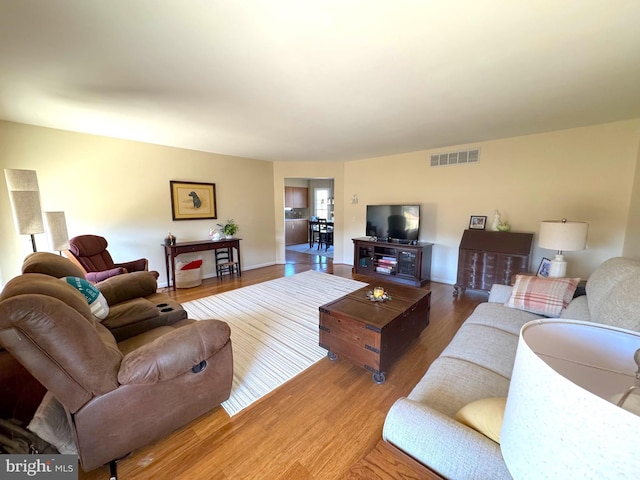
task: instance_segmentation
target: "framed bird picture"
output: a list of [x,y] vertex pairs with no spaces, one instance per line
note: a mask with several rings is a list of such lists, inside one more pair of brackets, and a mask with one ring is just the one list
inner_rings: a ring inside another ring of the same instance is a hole
[[216,206],[216,199],[215,184],[208,183],[173,181],[170,182],[172,214],[173,220],[217,219]]

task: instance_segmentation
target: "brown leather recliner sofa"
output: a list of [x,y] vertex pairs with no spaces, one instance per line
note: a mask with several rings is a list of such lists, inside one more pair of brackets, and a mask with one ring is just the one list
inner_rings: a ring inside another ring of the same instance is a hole
[[0,344],[32,374],[62,405],[70,425],[82,468],[87,471],[113,461],[164,436],[217,406],[229,397],[233,370],[232,350],[228,324],[215,320],[194,321],[184,319],[169,325],[157,326],[118,343],[112,333],[93,316],[86,299],[79,291],[54,276],[40,273],[26,273],[9,281],[0,295]]
[[[111,278],[96,284],[103,294],[109,305],[109,316],[101,323],[111,331],[118,342],[157,327],[174,324],[187,318],[187,314],[180,304],[166,294],[157,292],[157,280],[148,272],[136,272]],[[3,393],[0,397],[0,418],[14,418],[25,423],[29,422],[46,391],[15,359],[0,347],[0,389]],[[84,278],[84,273],[77,265],[67,258],[47,252],[39,252],[28,255],[22,266],[22,273],[42,273],[56,278],[69,277],[77,277]]]
[[[173,324],[187,317],[187,313],[178,302],[173,301],[169,295],[157,292],[157,278],[149,272],[144,271],[115,276],[94,284],[104,296],[109,306],[109,316],[101,323],[111,331],[118,342],[158,326]],[[70,260],[61,256],[46,252],[37,252],[26,257],[22,267],[22,273],[42,273],[56,278],[71,277],[77,277],[84,278],[83,272]]]

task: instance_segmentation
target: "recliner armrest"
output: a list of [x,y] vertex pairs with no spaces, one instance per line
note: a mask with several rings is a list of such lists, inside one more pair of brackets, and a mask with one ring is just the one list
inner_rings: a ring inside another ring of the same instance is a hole
[[112,277],[126,273],[127,273],[127,270],[121,267],[117,267],[112,269],[104,271],[98,272],[88,272],[86,275],[86,279],[93,283],[97,283],[105,280]]
[[138,297],[133,299],[110,306],[108,315],[101,323],[111,331],[129,325],[135,324],[151,318],[155,318],[159,316],[158,308],[153,303],[142,297]]
[[120,263],[115,263],[115,266],[125,268],[129,272],[137,272],[144,271],[148,270],[148,261],[145,257],[137,260]]
[[230,328],[226,323],[218,320],[202,320],[179,328],[158,338],[151,342],[140,347],[126,355],[121,363],[118,378],[119,384],[153,384],[166,381],[188,372],[203,361],[212,356],[227,345],[230,340]]

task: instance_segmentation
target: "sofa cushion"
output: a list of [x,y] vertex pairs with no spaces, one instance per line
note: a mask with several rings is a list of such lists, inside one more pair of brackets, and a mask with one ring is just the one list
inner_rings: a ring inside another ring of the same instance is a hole
[[588,306],[588,300],[586,295],[582,295],[575,298],[571,301],[565,310],[561,313],[561,318],[571,319],[576,320],[591,321],[591,317],[590,312]]
[[506,397],[489,397],[471,402],[460,409],[455,416],[456,420],[483,434],[495,442],[500,443],[500,431],[502,426],[506,402]]
[[102,281],[96,285],[105,297],[110,306],[129,300],[140,297],[146,297],[157,292],[157,282],[154,276],[149,272],[143,271],[141,272],[134,272],[115,276]]
[[509,378],[483,367],[462,359],[440,356],[432,363],[427,372],[408,395],[408,399],[428,405],[432,408],[439,411],[453,419],[457,411],[465,405],[476,400],[492,396],[506,396],[509,388]]
[[526,275],[517,275],[515,283],[509,299],[505,304],[506,307],[514,308],[549,317],[559,317],[572,299],[580,279],[578,278],[543,278]]
[[507,378],[511,377],[515,355],[517,347],[519,330],[515,334],[486,325],[470,323],[463,326],[443,351],[441,357],[457,358],[487,369]]
[[507,332],[512,334],[518,336],[523,325],[529,321],[541,318],[544,318],[539,315],[521,310],[510,308],[498,303],[485,302],[478,305],[473,314],[465,322],[465,324],[477,324],[482,325]]

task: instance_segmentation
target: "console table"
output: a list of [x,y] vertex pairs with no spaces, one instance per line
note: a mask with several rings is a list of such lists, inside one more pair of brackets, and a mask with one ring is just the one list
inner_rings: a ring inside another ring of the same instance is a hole
[[[238,275],[241,276],[240,243],[240,239],[223,239],[216,241],[209,240],[189,242],[182,242],[171,245],[163,245],[165,252],[165,261],[168,287],[175,289],[175,259],[179,254],[221,249],[233,248],[237,251],[238,271]],[[171,269],[171,277],[168,275]]]

